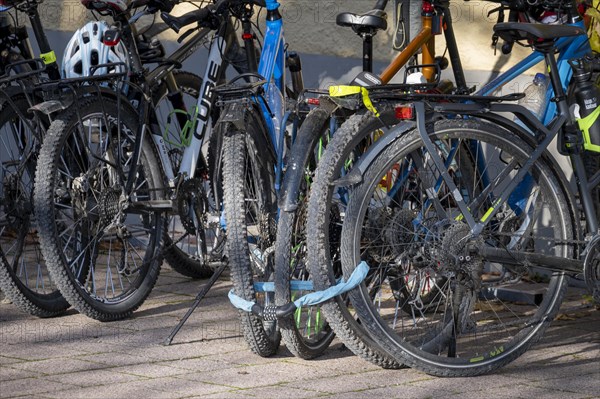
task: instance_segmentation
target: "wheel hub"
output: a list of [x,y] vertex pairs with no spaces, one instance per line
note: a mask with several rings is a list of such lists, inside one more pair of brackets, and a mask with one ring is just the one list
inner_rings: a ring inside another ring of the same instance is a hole
[[477,247],[484,244],[481,238],[474,238],[471,235],[471,231],[468,225],[456,222],[449,226],[445,232],[442,239],[439,263],[439,268],[441,272],[447,274],[447,277],[455,277],[460,281],[462,285],[472,289],[479,289],[481,285],[481,276],[483,272],[483,261],[477,254]]
[[588,252],[584,260],[584,267],[583,271],[585,281],[588,289],[597,303],[600,303],[600,234],[596,234],[590,243]]

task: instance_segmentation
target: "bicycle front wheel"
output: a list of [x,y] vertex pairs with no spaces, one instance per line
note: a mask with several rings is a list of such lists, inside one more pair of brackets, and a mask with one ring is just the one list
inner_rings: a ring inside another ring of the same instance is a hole
[[573,256],[573,246],[567,241],[574,237],[575,219],[559,175],[545,157],[539,159],[502,208],[488,220],[492,205],[534,151],[527,141],[508,131],[481,121],[452,120],[435,122],[431,138],[447,172],[475,219],[488,222],[480,235],[473,236],[458,207],[456,192],[450,190],[416,130],[404,136],[382,151],[364,173],[363,182],[351,188],[342,231],[342,267],[346,276],[362,259],[370,265],[371,273],[378,276],[351,293],[351,300],[366,328],[392,356],[409,365],[436,376],[471,376],[489,372],[514,360],[539,339],[558,311],[566,288],[566,273],[533,267],[529,262],[501,262],[483,255],[485,248],[569,257]]
[[[294,200],[297,207],[293,210],[280,209],[278,218],[275,254],[275,299],[278,306],[284,305],[314,290],[310,273],[307,267],[306,256],[307,251],[306,224],[308,195],[314,171],[324,145],[329,140],[329,113],[321,109],[315,109],[308,114],[299,131],[287,159],[288,167],[280,191]],[[298,308],[292,317],[280,320],[280,330],[286,346],[294,355],[304,359],[312,359],[322,354],[329,346],[335,336],[324,316],[320,305],[303,308]]]
[[[117,320],[128,316],[143,303],[156,282],[162,260],[160,250],[165,219],[151,207],[151,201],[161,199],[162,178],[158,161],[148,135],[142,135],[141,156],[135,156],[139,117],[126,102],[94,97],[83,100],[72,109],[58,117],[50,127],[40,154],[36,175],[35,204],[40,222],[40,235],[43,253],[53,278],[67,300],[80,312],[92,318],[103,321]],[[132,178],[130,170],[137,162],[137,171]]]
[[[274,292],[257,289],[256,283],[273,281],[273,258],[277,208],[274,184],[274,157],[269,152],[259,115],[250,112],[246,131],[240,131],[230,124],[225,126],[222,145],[222,161],[223,203],[227,237],[226,252],[231,272],[231,277],[236,295],[264,306],[274,303]],[[276,321],[264,321],[250,313],[240,311],[241,324],[244,335],[252,351],[261,356],[269,356],[275,353],[281,339]]]

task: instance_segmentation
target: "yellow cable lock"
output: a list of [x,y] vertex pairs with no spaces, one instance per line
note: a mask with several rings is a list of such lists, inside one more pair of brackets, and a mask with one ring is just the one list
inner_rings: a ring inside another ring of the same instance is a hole
[[332,97],[342,97],[357,94],[361,94],[363,103],[367,109],[373,113],[377,118],[380,115],[376,108],[373,105],[369,97],[368,91],[365,87],[355,86],[341,85],[336,86],[329,86],[329,95]]

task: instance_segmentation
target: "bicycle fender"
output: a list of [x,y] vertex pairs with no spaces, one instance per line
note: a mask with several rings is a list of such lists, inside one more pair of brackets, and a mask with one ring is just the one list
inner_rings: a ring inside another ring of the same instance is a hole
[[388,132],[378,139],[370,146],[365,154],[361,156],[357,164],[353,166],[350,172],[336,180],[331,184],[342,187],[349,187],[358,184],[362,182],[364,173],[377,157],[383,151],[390,145],[405,134],[416,127],[416,123],[411,121],[403,121],[396,125]]
[[240,102],[231,102],[224,107],[222,111],[221,115],[218,121],[217,120],[217,125],[221,124],[232,123],[237,129],[241,130],[245,130],[245,126],[246,114],[249,110],[247,104]]
[[288,158],[285,176],[282,185],[280,194],[278,207],[285,212],[294,212],[298,206],[298,191],[304,176],[304,171],[310,156],[314,149],[320,136],[320,133],[328,122],[332,114],[323,108],[317,108],[311,111],[301,126]]
[[34,105],[27,110],[30,112],[34,112],[41,113],[48,116],[56,112],[62,111],[66,109],[73,104],[73,97],[69,95],[69,98],[61,99],[62,100],[53,99],[38,103]]

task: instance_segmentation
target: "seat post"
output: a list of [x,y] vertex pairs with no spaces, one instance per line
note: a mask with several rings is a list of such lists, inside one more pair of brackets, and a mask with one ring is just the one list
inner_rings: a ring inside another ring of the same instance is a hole
[[362,34],[363,44],[363,71],[366,72],[372,73],[373,69],[373,35],[367,33]]

